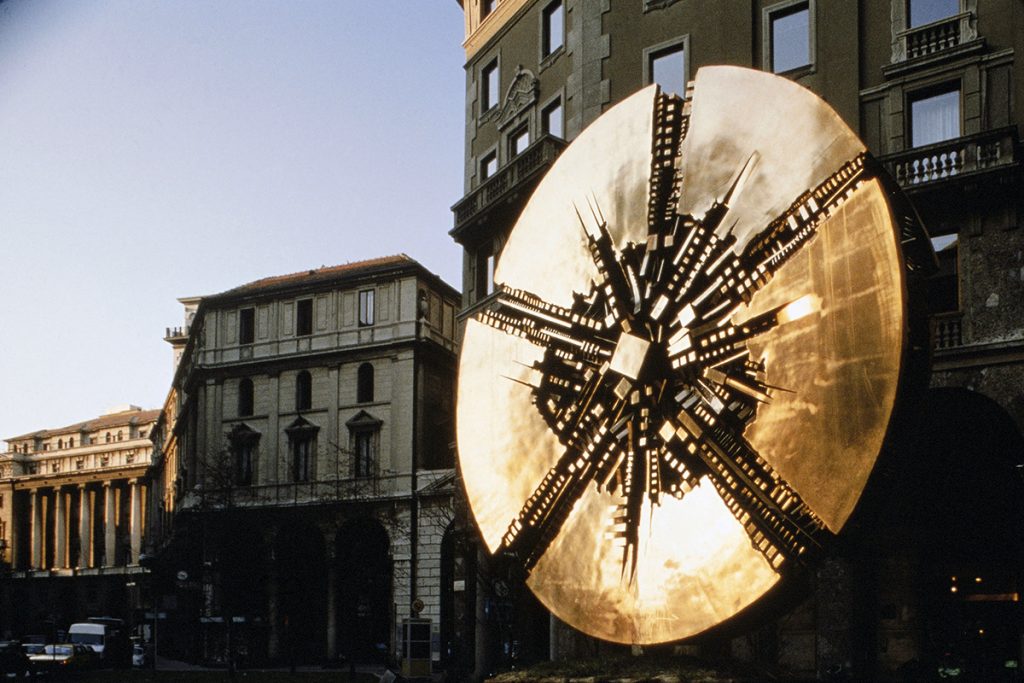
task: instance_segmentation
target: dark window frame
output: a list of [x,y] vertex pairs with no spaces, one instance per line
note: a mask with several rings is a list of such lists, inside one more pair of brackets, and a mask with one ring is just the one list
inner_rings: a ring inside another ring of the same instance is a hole
[[312,409],[312,376],[310,372],[305,369],[297,373],[295,381],[295,410],[299,412]]
[[298,418],[285,430],[289,443],[290,468],[289,469],[290,481],[294,483],[302,483],[312,481],[315,475],[315,460],[319,427],[302,418]]
[[[762,38],[762,62],[764,70],[772,73],[796,76],[814,72],[816,68],[816,0],[786,0],[764,8],[762,16],[763,29]],[[775,21],[798,14],[807,11],[808,32],[807,37],[807,63],[780,70],[775,67],[774,30]]]
[[250,307],[239,310],[239,345],[246,345],[254,343],[255,339],[255,308]]
[[[547,59],[564,48],[565,40],[565,10],[563,0],[552,0],[541,10],[541,60]],[[552,40],[556,31],[553,31],[552,18],[558,12],[560,24],[557,31],[557,44]]]
[[256,468],[258,461],[257,453],[261,434],[252,429],[247,425],[243,423],[234,427],[228,435],[228,439],[230,446],[232,484],[239,486],[252,486],[256,480]]
[[[565,139],[565,111],[563,103],[563,99],[560,93],[545,103],[541,108],[540,112],[541,134]],[[551,130],[551,113],[556,110],[559,111],[559,131],[556,133]]]
[[[528,122],[524,122],[508,134],[507,138],[508,144],[508,159],[511,160],[524,152],[530,145],[532,141]],[[525,145],[520,149],[517,144],[525,135]]]
[[[685,95],[686,88],[690,80],[690,34],[685,34],[643,49],[643,80],[645,84],[655,84],[655,61],[681,52],[683,60],[682,81],[682,88],[684,92],[674,93],[680,96]],[[668,92],[666,88],[662,87],[662,92]]]
[[358,294],[358,314],[357,321],[359,327],[367,327],[375,324],[375,290],[372,288],[360,290]]
[[490,111],[499,105],[501,97],[500,89],[501,85],[499,59],[495,57],[484,65],[481,69],[480,74],[480,115],[484,114]]
[[254,415],[254,386],[251,378],[243,378],[239,380],[238,387],[237,415],[240,417],[246,417]]
[[301,299],[296,301],[296,315],[295,332],[296,336],[308,336],[313,334],[313,299],[311,298]]
[[373,364],[369,362],[364,362],[357,368],[357,403],[369,403],[374,401],[375,379],[375,370]]
[[[954,140],[964,135],[964,109],[963,84],[960,79],[953,79],[931,84],[906,93],[906,103],[905,107],[906,117],[906,149],[912,149]],[[957,127],[956,134],[948,137],[918,144],[915,140],[915,115],[914,108],[916,104],[946,95],[957,92]]]

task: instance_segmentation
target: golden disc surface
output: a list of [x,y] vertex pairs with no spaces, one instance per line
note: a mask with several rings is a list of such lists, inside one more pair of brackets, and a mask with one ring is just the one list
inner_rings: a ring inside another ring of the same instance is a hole
[[531,591],[559,618],[583,632],[611,641],[640,644],[678,640],[702,632],[752,604],[844,526],[862,493],[885,436],[896,394],[905,342],[903,260],[886,194],[862,143],[818,97],[784,78],[736,67],[706,67],[698,71],[689,100],[661,95],[653,85],[616,105],[578,136],[544,177],[510,235],[495,272],[497,293],[486,308],[467,321],[460,362],[457,414],[460,468],[473,514],[490,551],[523,565]]

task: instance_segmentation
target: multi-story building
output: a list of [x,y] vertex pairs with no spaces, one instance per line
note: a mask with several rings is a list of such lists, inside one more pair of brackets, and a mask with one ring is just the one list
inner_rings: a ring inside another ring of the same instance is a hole
[[152,448],[150,433],[160,413],[126,405],[91,420],[56,429],[45,429],[6,440],[8,450],[0,455],[0,550],[0,569],[10,574],[0,593],[0,633],[46,633],[55,626],[63,628],[74,619],[99,614],[130,616],[131,597],[126,587],[138,573],[147,498],[145,474],[151,462]]
[[[928,282],[927,300],[933,333],[930,389],[905,409],[877,477],[879,500],[866,500],[849,534],[809,581],[811,597],[738,639],[712,634],[697,643],[778,670],[810,674],[852,667],[862,679],[884,676],[917,660],[932,663],[944,653],[970,653],[972,670],[1021,662],[1019,606],[1021,555],[1020,465],[1024,459],[1024,234],[1021,230],[1021,133],[1024,80],[1016,70],[1016,55],[1024,49],[1024,14],[1013,0],[740,0],[722,3],[709,0],[465,0],[466,116],[464,196],[455,204],[452,237],[464,248],[464,318],[488,304],[495,266],[506,238],[536,184],[567,144],[609,107],[651,82],[680,96],[703,65],[732,64],[779,73],[818,93],[839,113],[910,196],[934,239],[940,269]],[[563,628],[541,629],[510,637],[565,656],[579,640]],[[752,100],[750,117],[767,115]]]
[[442,559],[442,540],[452,521],[454,371],[459,293],[405,255],[267,278],[211,296],[185,300],[187,326],[167,333],[179,359],[171,391],[156,424],[150,538],[155,559],[152,601],[168,616],[161,627],[160,650],[185,656],[253,661],[381,660],[397,654],[404,619],[428,619],[435,630],[441,629],[440,574],[455,561],[450,552]]

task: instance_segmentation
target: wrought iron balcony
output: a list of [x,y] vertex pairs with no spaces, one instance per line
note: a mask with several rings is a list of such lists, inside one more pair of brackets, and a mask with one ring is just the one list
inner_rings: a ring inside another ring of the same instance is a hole
[[1016,126],[1011,126],[912,149],[883,157],[881,161],[897,181],[901,187],[910,188],[993,170],[1006,170],[1019,164],[1016,146]]
[[558,137],[546,135],[536,141],[452,207],[454,215],[454,227],[451,232],[454,236],[486,210],[495,206],[515,190],[521,187],[528,181],[538,178],[542,171],[546,170],[568,144]]

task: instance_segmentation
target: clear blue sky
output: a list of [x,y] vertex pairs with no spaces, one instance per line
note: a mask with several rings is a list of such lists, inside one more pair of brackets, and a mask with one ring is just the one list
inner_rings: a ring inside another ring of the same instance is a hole
[[0,438],[88,419],[119,403],[160,407],[171,381],[171,349],[162,339],[165,327],[182,324],[178,297],[213,293],[265,276],[405,252],[460,289],[462,253],[446,234],[453,222],[449,208],[461,195],[464,118],[463,22],[456,0],[257,0],[0,0],[0,418]]

